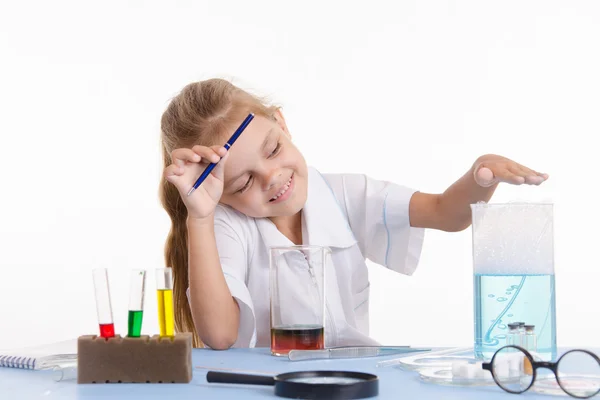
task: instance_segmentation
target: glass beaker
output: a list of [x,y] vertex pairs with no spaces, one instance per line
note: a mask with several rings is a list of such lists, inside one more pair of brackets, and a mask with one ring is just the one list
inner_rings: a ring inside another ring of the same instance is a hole
[[286,355],[291,349],[323,349],[325,341],[324,323],[325,311],[324,273],[330,253],[329,248],[318,246],[299,246],[276,247],[270,248],[270,311],[271,333],[271,354],[276,355]]
[[548,361],[556,359],[556,327],[553,222],[553,203],[513,203],[491,204],[481,202],[471,205],[472,215],[472,231],[474,287],[474,347],[475,357],[482,359],[490,359],[496,350],[505,345],[508,332],[508,324],[515,323],[535,325],[537,337],[537,350],[541,358]]

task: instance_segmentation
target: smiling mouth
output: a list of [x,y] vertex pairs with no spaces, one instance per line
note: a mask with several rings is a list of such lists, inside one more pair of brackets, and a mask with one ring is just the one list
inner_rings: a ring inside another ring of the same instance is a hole
[[276,200],[284,194],[286,193],[290,186],[293,177],[293,173],[292,175],[287,182],[278,193],[269,200],[269,202],[272,202]]

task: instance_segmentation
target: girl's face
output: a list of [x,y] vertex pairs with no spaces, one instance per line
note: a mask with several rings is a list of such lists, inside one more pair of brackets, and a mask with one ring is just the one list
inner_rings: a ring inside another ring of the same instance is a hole
[[278,112],[274,121],[257,115],[229,150],[229,156],[224,168],[224,189],[221,202],[248,216],[257,218],[291,216],[299,212],[304,206],[307,195],[307,168],[305,160],[293,143],[282,115]]

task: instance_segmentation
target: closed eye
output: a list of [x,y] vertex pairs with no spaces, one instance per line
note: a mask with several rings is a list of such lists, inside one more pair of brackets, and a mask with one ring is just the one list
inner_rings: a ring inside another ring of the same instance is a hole
[[244,192],[250,187],[252,179],[252,176],[250,175],[246,183],[243,187],[236,191],[236,193],[242,193]]
[[275,148],[271,153],[269,156],[269,158],[274,156],[275,155],[280,151],[281,147],[282,147],[280,142],[278,142],[276,147]]

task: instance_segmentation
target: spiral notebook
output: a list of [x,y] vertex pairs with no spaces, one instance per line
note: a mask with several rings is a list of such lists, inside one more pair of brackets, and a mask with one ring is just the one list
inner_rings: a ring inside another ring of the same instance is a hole
[[12,350],[0,351],[0,367],[14,368],[34,370],[52,369],[54,367],[59,367],[76,366],[77,362],[77,340],[70,340],[45,345]]

